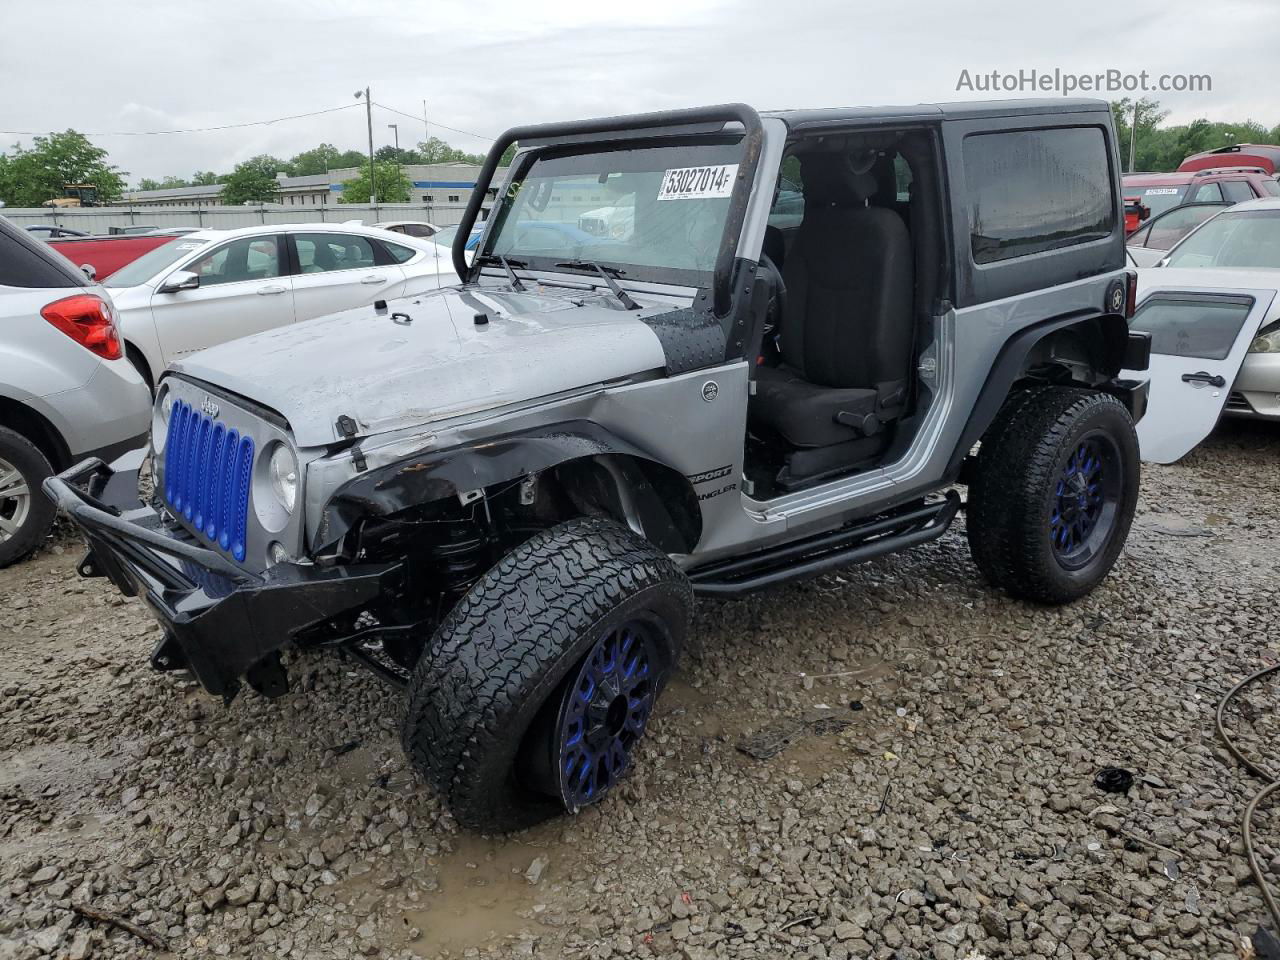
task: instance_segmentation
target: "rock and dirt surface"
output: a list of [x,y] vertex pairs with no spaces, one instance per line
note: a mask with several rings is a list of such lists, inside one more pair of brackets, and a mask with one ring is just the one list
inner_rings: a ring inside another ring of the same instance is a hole
[[[139,602],[120,599],[104,582],[74,579],[79,545],[64,534],[32,560],[0,573],[0,957],[802,957],[957,958],[1054,957],[1234,958],[1266,916],[1241,851],[1239,815],[1260,784],[1231,762],[1213,735],[1216,700],[1236,680],[1280,656],[1280,432],[1273,426],[1228,423],[1180,465],[1147,468],[1135,530],[1113,576],[1089,598],[1061,610],[1032,607],[991,592],[978,579],[959,527],[934,545],[738,602],[700,602],[693,634],[706,653],[687,661],[660,705],[635,771],[617,795],[581,813],[508,838],[466,835],[404,765],[398,740],[401,698],[357,666],[321,656],[294,657],[292,692],[274,703],[248,693],[226,708],[179,678],[151,673],[145,659],[158,632]],[[1280,768],[1280,681],[1248,691],[1226,718],[1244,748]],[[1280,877],[1280,812],[1262,812],[1256,828],[1262,860]],[[1093,778],[1103,766],[1123,766],[1136,777],[1128,794],[1102,793]],[[81,903],[139,926],[164,949],[72,909]]]

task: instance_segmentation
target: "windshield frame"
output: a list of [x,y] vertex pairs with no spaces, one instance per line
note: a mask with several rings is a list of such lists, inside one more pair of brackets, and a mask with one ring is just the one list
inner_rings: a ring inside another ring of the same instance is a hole
[[[521,155],[509,181],[510,185],[493,209],[476,252],[476,262],[495,256],[494,248],[520,195],[512,188],[525,183],[530,171],[539,163],[566,157],[583,157],[633,151],[711,146],[716,147],[743,147],[743,136],[740,132],[713,136],[687,136],[593,144],[573,144],[529,151]],[[714,275],[715,264],[701,270],[647,264],[598,256],[592,247],[588,246],[575,253],[551,256],[530,254],[516,247],[502,252],[502,256],[525,264],[526,269],[598,280],[600,275],[586,263],[593,262],[612,272],[622,282],[651,283],[697,289],[709,287]],[[722,231],[717,241],[717,251],[724,248],[730,224],[727,208]],[[563,265],[574,260],[582,261],[582,267]],[[528,220],[528,226],[536,226],[540,221]]]
[[535,148],[556,144],[654,139],[666,134],[725,133],[727,124],[740,124],[743,131],[743,152],[726,219],[725,238],[718,255],[712,277],[713,313],[719,318],[729,317],[733,306],[734,262],[749,203],[755,184],[764,141],[762,121],[754,109],[741,102],[706,107],[511,128],[492,144],[467,203],[460,223],[465,227],[455,238],[451,254],[455,271],[464,284],[476,282],[482,266],[478,256],[474,265],[468,263],[462,238],[475,224],[494,178],[494,174],[507,148],[518,143],[523,147]]

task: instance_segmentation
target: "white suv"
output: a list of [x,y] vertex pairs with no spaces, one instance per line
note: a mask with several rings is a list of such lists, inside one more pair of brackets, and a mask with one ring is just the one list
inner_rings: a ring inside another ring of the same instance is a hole
[[[142,381],[124,357],[110,297],[60,254],[0,217],[0,568],[28,554],[48,532],[56,512],[38,487],[51,474],[92,456],[110,463],[127,452],[145,447],[150,419],[150,399]],[[126,489],[128,480],[123,474],[117,483]]]

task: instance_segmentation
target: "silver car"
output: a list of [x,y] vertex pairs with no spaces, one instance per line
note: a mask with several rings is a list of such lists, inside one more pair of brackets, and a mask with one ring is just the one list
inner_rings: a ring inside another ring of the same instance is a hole
[[115,326],[115,312],[109,296],[61,255],[0,217],[0,568],[24,556],[48,533],[56,511],[39,490],[40,484],[55,472],[93,455],[109,463],[145,445],[150,418],[150,397],[144,382],[125,358]]

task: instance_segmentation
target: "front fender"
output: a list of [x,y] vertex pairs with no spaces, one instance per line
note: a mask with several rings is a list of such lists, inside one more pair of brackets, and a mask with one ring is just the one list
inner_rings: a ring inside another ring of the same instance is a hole
[[365,518],[390,516],[407,509],[521,479],[573,461],[604,455],[619,455],[656,465],[662,471],[671,472],[661,461],[595,423],[584,420],[575,420],[508,434],[443,450],[424,450],[362,473],[340,486],[324,504],[315,538],[317,555],[330,552],[347,532]]

